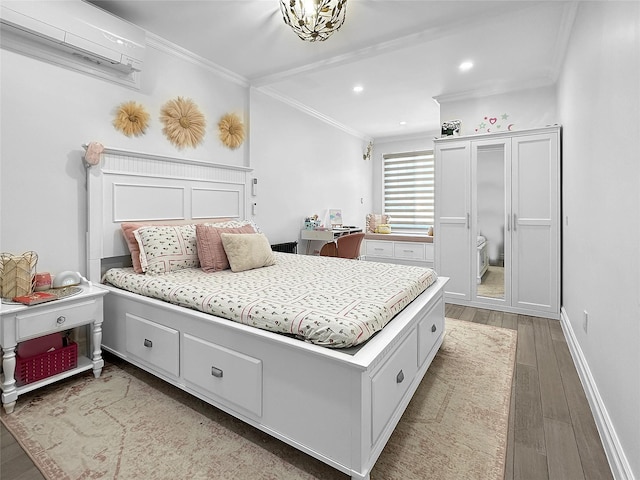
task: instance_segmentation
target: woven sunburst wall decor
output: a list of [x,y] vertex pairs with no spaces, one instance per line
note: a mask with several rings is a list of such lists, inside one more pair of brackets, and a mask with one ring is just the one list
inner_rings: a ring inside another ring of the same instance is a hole
[[196,104],[191,99],[180,97],[175,98],[177,99],[169,100],[161,109],[160,121],[164,124],[163,132],[170,142],[180,149],[186,146],[194,148],[202,142],[205,132],[206,122],[205,117],[200,111]]
[[219,137],[224,145],[231,149],[236,149],[243,143],[245,134],[244,125],[238,116],[233,113],[228,113],[223,116],[218,123]]
[[122,104],[117,108],[116,116],[113,122],[114,127],[128,137],[135,136],[139,136],[144,134],[149,123],[150,117],[144,106],[134,101],[130,101]]

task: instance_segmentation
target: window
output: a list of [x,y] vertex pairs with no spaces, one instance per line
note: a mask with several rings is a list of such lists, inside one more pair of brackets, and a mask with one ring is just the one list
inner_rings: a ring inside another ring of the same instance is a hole
[[392,233],[402,233],[425,234],[434,221],[434,160],[433,151],[415,152],[383,155],[383,168],[384,182],[383,187],[384,211],[390,218]]

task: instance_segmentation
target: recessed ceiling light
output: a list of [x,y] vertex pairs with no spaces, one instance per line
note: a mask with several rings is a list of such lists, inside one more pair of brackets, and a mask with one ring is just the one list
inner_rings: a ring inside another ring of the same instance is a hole
[[408,123],[405,121],[400,121],[399,124],[404,126],[405,125]]
[[353,87],[353,91],[356,93],[361,93],[363,90],[363,86],[361,85],[357,85]]
[[469,61],[463,61],[459,66],[459,70],[462,71],[466,71],[470,70],[473,66],[473,62]]

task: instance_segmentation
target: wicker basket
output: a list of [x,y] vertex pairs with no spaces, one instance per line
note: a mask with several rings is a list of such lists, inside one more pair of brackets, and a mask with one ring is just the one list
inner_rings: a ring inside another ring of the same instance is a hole
[[36,268],[38,257],[34,251],[26,252],[21,255],[15,255],[8,253],[4,253],[0,254],[0,297],[4,298],[11,299],[17,296],[28,295],[33,291]]
[[78,355],[78,344],[73,342],[67,346],[51,351],[29,357],[23,358],[16,356],[17,363],[16,365],[15,378],[18,386],[32,383],[76,367]]

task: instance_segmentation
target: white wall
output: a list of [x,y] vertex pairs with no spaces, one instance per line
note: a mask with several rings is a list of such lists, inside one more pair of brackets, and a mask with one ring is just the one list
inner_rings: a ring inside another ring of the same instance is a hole
[[[223,114],[232,111],[245,117],[248,110],[248,88],[221,77],[208,68],[186,59],[169,53],[163,47],[147,48],[141,92],[5,50],[0,50],[2,123],[0,133],[2,140],[0,150],[1,170],[0,252],[17,253],[33,249],[39,254],[38,270],[56,272],[75,269],[85,273],[86,185],[81,144],[97,140],[107,146],[234,165],[248,165],[248,142],[235,151],[223,147],[217,136],[217,122]],[[177,149],[164,137],[159,119],[160,108],[167,101],[178,96],[189,97],[197,103],[208,120],[204,142],[196,148]],[[151,117],[148,133],[141,137],[127,138],[112,126],[115,110],[123,101],[136,100],[146,107]]]
[[[563,312],[583,357],[587,391],[596,401],[595,409],[596,420],[607,422],[610,430],[604,430],[604,442],[621,450],[609,453],[616,478],[640,478],[640,156],[640,2],[580,2],[564,66],[558,86],[558,108],[563,126]],[[586,309],[589,315],[588,330],[583,330],[583,313]]]
[[[257,197],[252,198],[258,205],[258,214],[253,218],[272,243],[300,241],[300,233],[305,217],[317,214],[323,220],[328,208],[342,208],[344,224],[364,226],[366,215],[371,210],[371,161],[363,161],[366,142],[276,100],[256,90],[251,91],[251,162],[259,185]],[[306,240],[300,244],[300,250],[306,251]]]

